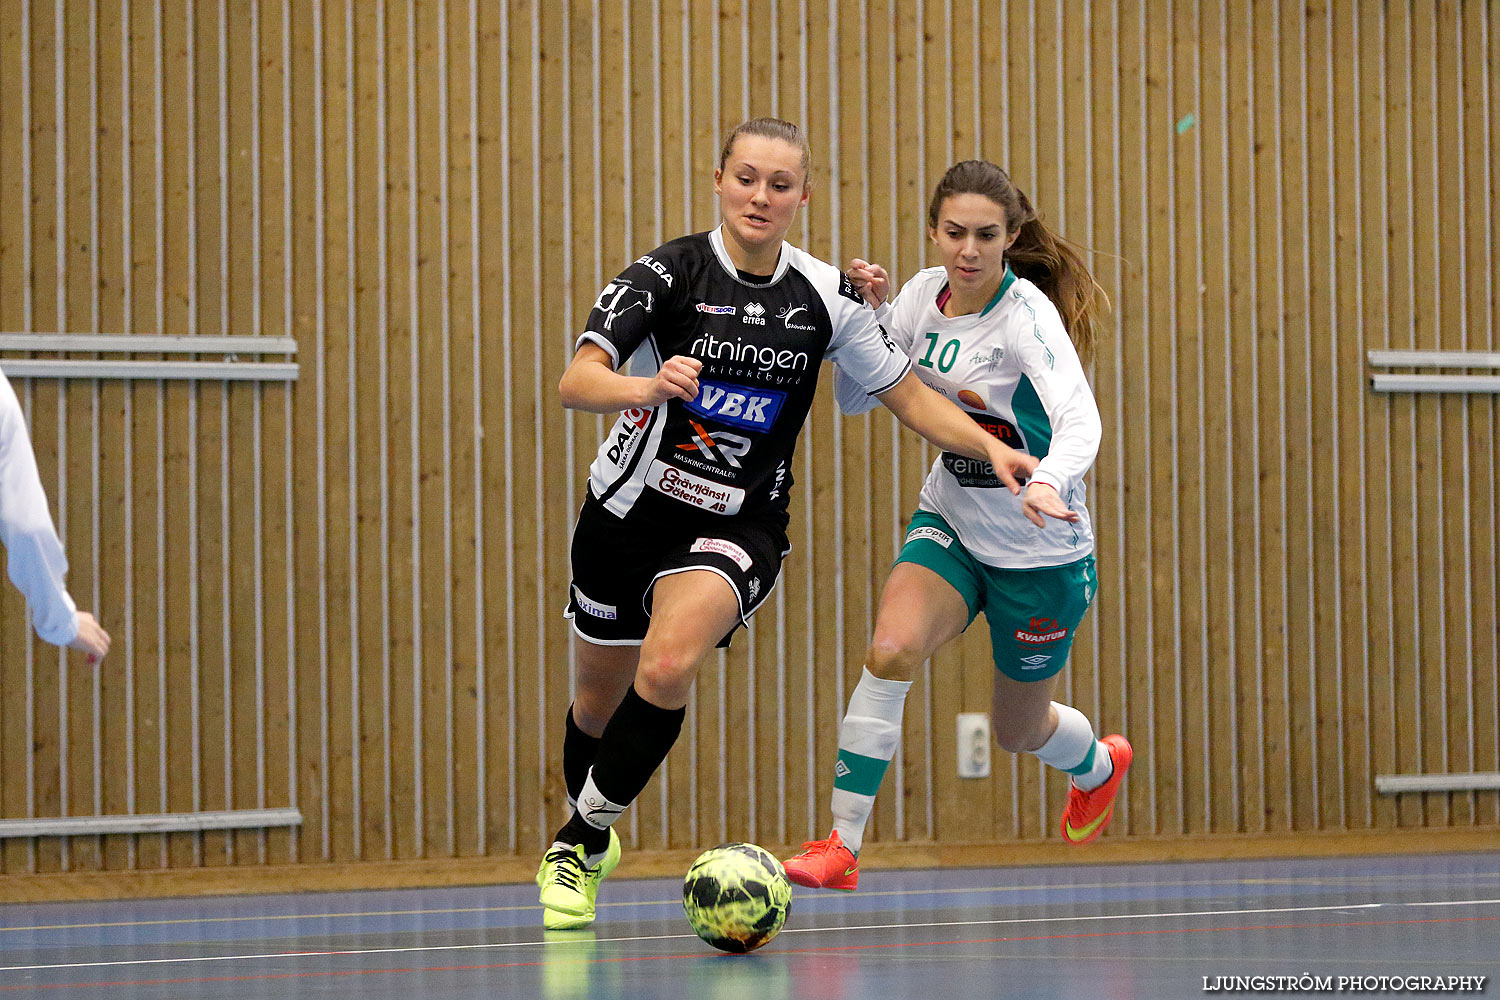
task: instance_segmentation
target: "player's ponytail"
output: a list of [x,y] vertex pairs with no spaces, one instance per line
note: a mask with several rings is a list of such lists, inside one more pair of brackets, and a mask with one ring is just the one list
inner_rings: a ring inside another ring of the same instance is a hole
[[1047,227],[1024,193],[1017,188],[1003,169],[987,161],[965,160],[951,166],[937,186],[929,208],[929,228],[936,228],[944,200],[956,194],[975,193],[994,201],[1005,212],[1007,233],[1018,234],[1004,257],[1014,273],[1036,284],[1057,308],[1080,357],[1086,361],[1091,357],[1102,323],[1099,312],[1108,306],[1108,298],[1089,270],[1078,248]]

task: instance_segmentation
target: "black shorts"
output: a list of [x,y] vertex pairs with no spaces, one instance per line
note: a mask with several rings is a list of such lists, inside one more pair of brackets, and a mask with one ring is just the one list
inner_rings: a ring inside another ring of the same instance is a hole
[[728,517],[675,526],[621,520],[590,498],[583,505],[575,527],[571,549],[572,577],[565,614],[580,637],[599,645],[641,645],[649,625],[652,591],[659,578],[688,570],[708,570],[724,578],[732,587],[739,603],[739,621],[717,644],[726,648],[735,630],[765,601],[778,580],[782,561],[790,548],[784,527],[775,519]]

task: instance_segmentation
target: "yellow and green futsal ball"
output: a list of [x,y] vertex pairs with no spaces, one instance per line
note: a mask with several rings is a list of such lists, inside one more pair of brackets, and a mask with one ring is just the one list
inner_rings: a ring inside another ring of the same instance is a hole
[[744,953],[757,949],[775,937],[785,923],[791,900],[791,884],[780,861],[768,851],[756,845],[744,843],[726,843],[706,851],[695,860],[686,875],[683,888],[683,903],[688,921],[697,935],[715,948],[732,953]]

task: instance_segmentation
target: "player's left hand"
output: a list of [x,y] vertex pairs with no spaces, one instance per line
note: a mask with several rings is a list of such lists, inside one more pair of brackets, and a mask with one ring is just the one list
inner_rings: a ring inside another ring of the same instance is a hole
[[1081,519],[1077,512],[1068,508],[1055,489],[1049,483],[1033,482],[1028,485],[1023,496],[1023,511],[1026,517],[1039,527],[1045,527],[1044,516],[1067,522],[1076,522]]

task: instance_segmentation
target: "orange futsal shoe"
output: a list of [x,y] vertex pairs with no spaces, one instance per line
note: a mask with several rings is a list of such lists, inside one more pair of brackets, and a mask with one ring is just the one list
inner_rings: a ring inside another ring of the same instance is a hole
[[853,891],[858,887],[858,859],[843,843],[837,831],[831,831],[829,839],[802,843],[803,852],[787,860],[784,865],[787,874],[792,882],[805,887]]
[[1062,818],[1061,829],[1064,839],[1073,844],[1079,845],[1091,842],[1103,832],[1111,820],[1115,799],[1133,757],[1133,750],[1126,737],[1116,734],[1105,737],[1101,742],[1108,748],[1113,765],[1113,774],[1104,784],[1090,791],[1079,790],[1070,780],[1068,800]]

